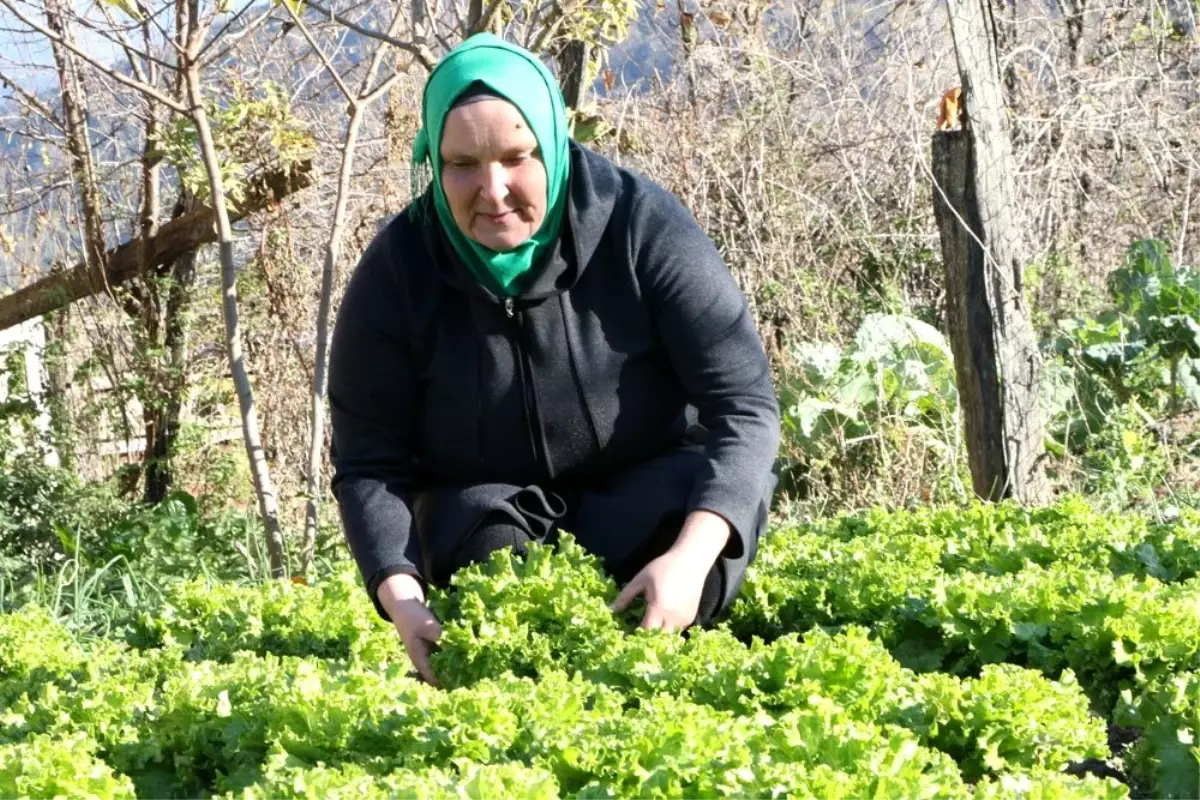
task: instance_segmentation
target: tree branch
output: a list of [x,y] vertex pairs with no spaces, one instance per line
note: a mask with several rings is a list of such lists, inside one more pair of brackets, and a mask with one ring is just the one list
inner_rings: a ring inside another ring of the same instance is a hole
[[109,9],[106,3],[102,2],[97,4],[103,16],[112,28],[124,51],[136,79],[149,84],[145,74],[135,55],[141,55],[148,60],[148,55],[136,51],[123,32],[118,29]]
[[[0,299],[0,331],[27,320],[63,307],[75,301],[92,295],[105,280],[111,285],[123,283],[137,274],[143,262],[140,256],[144,244],[139,238],[134,238],[109,251],[107,257],[107,274],[102,276],[86,263],[47,276]],[[211,206],[198,206],[195,210],[163,223],[150,242],[150,255],[146,268],[155,268],[216,239],[215,214]],[[314,179],[311,162],[301,162],[285,170],[279,169],[258,173],[250,179],[246,195],[236,211],[229,214],[232,222],[270,206],[289,194],[311,186]],[[69,182],[57,188],[69,188]]]
[[[414,56],[427,70],[432,71],[438,60],[426,46],[402,41],[386,34],[358,24],[338,14],[315,0],[307,0],[306,5],[342,25],[360,34],[389,44]],[[7,4],[8,0],[0,0]]]
[[368,105],[390,89],[402,75],[403,73],[398,72],[393,74],[387,79],[368,93],[360,96],[359,102],[364,105]]
[[19,20],[48,39],[61,44],[67,49],[99,71],[111,78],[154,99],[180,114],[187,114],[189,109],[184,105],[140,81],[128,77],[104,65],[72,43],[56,35],[44,26],[24,15],[16,8],[11,0],[0,0],[0,4],[6,8]]
[[483,13],[473,29],[468,34],[472,35],[491,30],[494,22],[500,10],[508,0],[491,0],[490,4]]
[[[373,83],[387,51],[386,43],[381,43],[375,51],[358,93],[358,101],[365,105],[370,103],[389,88],[400,74],[394,73],[382,86],[370,91],[369,88]],[[403,20],[403,13],[398,9],[387,32],[387,36],[394,36],[398,31]]]
[[[255,30],[273,14],[273,6],[269,5],[265,11],[236,33],[227,34],[225,33],[235,20],[231,20],[222,27],[220,34],[211,38],[199,51],[197,58],[202,60],[201,67],[206,66],[224,57],[239,45],[242,39]],[[218,41],[224,39],[228,44],[212,56],[205,55],[210,47]],[[239,18],[246,11],[253,7],[254,3],[250,2],[235,18]]]
[[63,130],[63,123],[51,109],[23,88],[16,82],[7,76],[4,72],[0,70],[0,86],[11,90],[20,96],[25,103],[34,109],[59,130]]
[[[202,57],[211,45],[222,38],[226,32],[239,20],[255,5],[254,0],[250,0],[239,10],[230,17],[212,39],[201,47],[198,57]],[[270,9],[269,5],[267,15],[269,15]]]
[[[296,14],[291,3],[284,2],[283,5],[301,32],[303,36],[332,77],[342,94],[353,106],[357,101],[356,96],[352,94],[344,82],[341,76],[315,40],[302,18]],[[377,49],[381,49],[385,46],[381,44]]]
[[[162,23],[159,18],[160,15],[165,15],[174,7],[174,3],[164,3],[163,8],[152,14],[145,7],[141,0],[137,0],[137,8],[147,22],[152,23],[164,41],[170,45],[177,53],[182,54],[182,50],[174,40],[169,32],[164,28]],[[147,46],[150,46],[150,40],[147,36]],[[177,72],[177,67],[173,67]]]
[[102,2],[100,6],[106,19],[112,26],[112,32],[102,30],[89,20],[82,18],[75,18],[76,23],[111,44],[118,45],[125,51],[136,78],[149,84],[134,55],[147,63],[153,63],[163,68],[173,71],[179,69],[176,65],[151,55],[148,51],[139,50],[132,45],[121,30],[121,26],[113,19],[106,5]]
[[555,3],[550,19],[530,50],[539,54],[547,45],[550,40],[557,32],[568,15],[573,12],[582,5],[582,0],[569,0],[565,4]]

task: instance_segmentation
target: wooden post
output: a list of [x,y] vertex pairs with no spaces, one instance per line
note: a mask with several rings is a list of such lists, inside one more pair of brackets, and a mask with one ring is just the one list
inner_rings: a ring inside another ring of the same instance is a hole
[[992,501],[1011,496],[1028,505],[1049,500],[1049,487],[1041,464],[1046,423],[1038,401],[1041,361],[1023,297],[1022,271],[1025,261],[1019,210],[1015,204],[1011,146],[1004,125],[1004,103],[994,36],[989,25],[988,0],[947,0],[965,107],[962,129],[935,133],[932,143],[934,211],[940,234],[946,276],[947,322],[964,414],[970,466],[975,494]]
[[568,109],[581,109],[586,101],[588,92],[589,64],[589,47],[585,41],[574,39],[564,44],[559,60],[559,76],[565,103]]

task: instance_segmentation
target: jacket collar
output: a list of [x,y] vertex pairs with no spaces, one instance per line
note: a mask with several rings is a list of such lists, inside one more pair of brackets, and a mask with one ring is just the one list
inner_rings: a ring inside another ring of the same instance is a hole
[[[515,298],[518,302],[533,303],[566,292],[577,283],[599,246],[607,229],[617,202],[620,182],[615,166],[607,159],[572,141],[570,145],[571,167],[568,188],[567,216],[558,240],[541,263],[533,268],[531,281]],[[459,291],[495,303],[501,303],[502,299],[480,284],[458,257],[439,224],[430,188],[422,199],[425,223],[423,229],[425,243],[441,279]]]

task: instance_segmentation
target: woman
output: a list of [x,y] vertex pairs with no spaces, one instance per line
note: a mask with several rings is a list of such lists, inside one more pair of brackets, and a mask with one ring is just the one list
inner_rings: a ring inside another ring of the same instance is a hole
[[664,189],[569,140],[563,97],[552,75],[532,54],[491,35],[478,35],[448,54],[428,78],[414,155],[415,177],[428,160],[432,185],[376,237],[353,274],[339,311],[331,349],[332,481],[347,539],[378,613],[394,623],[418,672],[432,684],[428,649],[441,630],[423,601],[427,585],[444,585],[455,570],[505,546],[520,550],[561,530],[571,532],[624,587],[613,608],[619,611],[640,594],[647,601],[642,627],[675,630],[712,621],[735,597],[766,523],[779,435],[778,409],[765,355],[745,300],[713,245],[679,201]]

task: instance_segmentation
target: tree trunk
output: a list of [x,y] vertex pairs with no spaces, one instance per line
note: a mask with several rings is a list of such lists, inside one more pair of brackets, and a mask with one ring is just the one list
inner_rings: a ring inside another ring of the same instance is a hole
[[[67,146],[78,190],[84,229],[84,245],[85,261],[103,270],[105,262],[105,247],[99,195],[87,124],[86,96],[82,88],[74,55],[65,46],[53,40],[51,44],[59,79]],[[59,0],[45,0],[44,5],[47,27],[64,40],[71,41],[72,37],[62,14]]]
[[[168,399],[162,395],[165,388],[164,369],[160,356],[160,332],[165,322],[161,313],[161,301],[155,276],[151,276],[151,243],[158,230],[160,210],[160,163],[153,154],[158,128],[158,120],[155,105],[148,101],[142,160],[142,198],[139,223],[141,240],[139,273],[146,277],[140,312],[134,319],[141,327],[141,368],[145,371],[142,403],[145,444],[142,466],[144,503],[155,504],[162,501],[169,490],[169,476],[166,472],[166,454],[164,434],[163,408]],[[151,64],[150,85],[157,85],[157,68]]]
[[[197,251],[193,250],[176,258],[171,267],[171,279],[163,315],[163,348],[165,363],[160,362],[159,403],[147,424],[148,431],[153,430],[153,443],[148,436],[145,458],[145,503],[160,503],[169,493],[173,479],[171,463],[179,430],[184,396],[187,390],[187,319],[190,311],[196,278]],[[176,208],[176,214],[186,213],[194,203],[194,196],[184,188],[184,194]]]
[[589,68],[589,49],[587,43],[579,40],[571,40],[564,45],[559,60],[559,73],[565,103],[568,109],[580,109],[587,101],[587,87]]
[[[105,285],[116,286],[138,275],[142,262],[142,240],[136,239],[110,250],[106,255],[107,272],[85,263],[52,274],[11,294],[0,297],[0,331],[40,315],[46,314],[97,292]],[[161,225],[149,248],[148,268],[174,262],[179,257],[217,239],[214,209],[201,207]],[[292,166],[290,170],[279,170],[259,175],[249,181],[242,202],[230,219],[235,222],[248,214],[265,208],[280,198],[312,184],[312,162],[303,162]]]
[[327,368],[332,289],[336,266],[339,258],[358,137],[364,110],[362,103],[354,103],[348,123],[341,161],[337,195],[323,269],[317,323],[317,345],[311,401],[311,418],[307,490],[306,518],[301,557],[300,574],[306,574],[311,566],[318,527],[322,469],[325,438],[325,402],[327,386]]
[[[350,114],[343,144],[335,206],[326,249],[321,284],[317,323],[317,337],[312,386],[307,487],[306,521],[300,560],[300,575],[306,575],[312,565],[318,528],[325,445],[325,403],[327,392],[328,351],[333,287],[342,244],[359,133],[367,105],[379,96],[374,87],[376,76],[386,54],[386,45],[381,44],[372,58],[357,97],[347,96]],[[425,46],[424,0],[412,0],[414,42],[419,46]],[[401,12],[397,12],[388,30],[388,36],[396,36],[403,21]],[[390,131],[388,158],[392,159],[395,132]],[[389,113],[394,111],[395,92],[389,95]]]
[[244,357],[239,318],[232,232],[214,140],[203,102],[199,71],[196,57],[202,43],[201,29],[193,24],[188,37],[184,69],[189,103],[209,181],[217,224],[217,234],[221,266],[226,342],[232,378],[237,392],[242,420],[243,434],[253,480],[265,529],[266,541],[272,576],[278,578],[286,577],[286,559],[275,494],[262,444],[252,386]]
[[[51,46],[58,76],[67,148],[77,189],[83,226],[83,253],[85,265],[103,273],[105,266],[104,240],[94,168],[78,70],[73,54],[60,43],[52,41]],[[48,342],[53,342],[60,351],[49,360],[47,387],[56,437],[62,439],[60,433],[70,429],[70,406],[68,391],[70,385],[67,343],[69,339],[69,317],[64,313],[55,316],[51,324],[47,326]],[[71,40],[71,35],[63,15],[59,0],[45,0],[44,9],[48,28],[64,40]],[[59,461],[66,467],[74,460],[60,445]]]
[[71,334],[68,308],[46,314],[44,319],[45,345],[41,360],[45,371],[44,399],[50,418],[52,448],[57,452],[58,465],[68,470],[75,470],[75,442],[69,388],[71,384],[68,354],[71,348]]
[[933,142],[933,159],[935,212],[941,236],[947,283],[947,315],[964,409],[973,482],[977,495],[992,500],[1010,496],[1031,505],[1048,499],[1049,488],[1041,465],[1045,425],[1039,401],[1040,356],[1025,309],[1022,276],[1025,254],[1014,190],[1011,148],[1004,126],[1004,104],[994,37],[988,33],[986,0],[949,0],[951,26],[967,112],[965,131],[936,133]]

